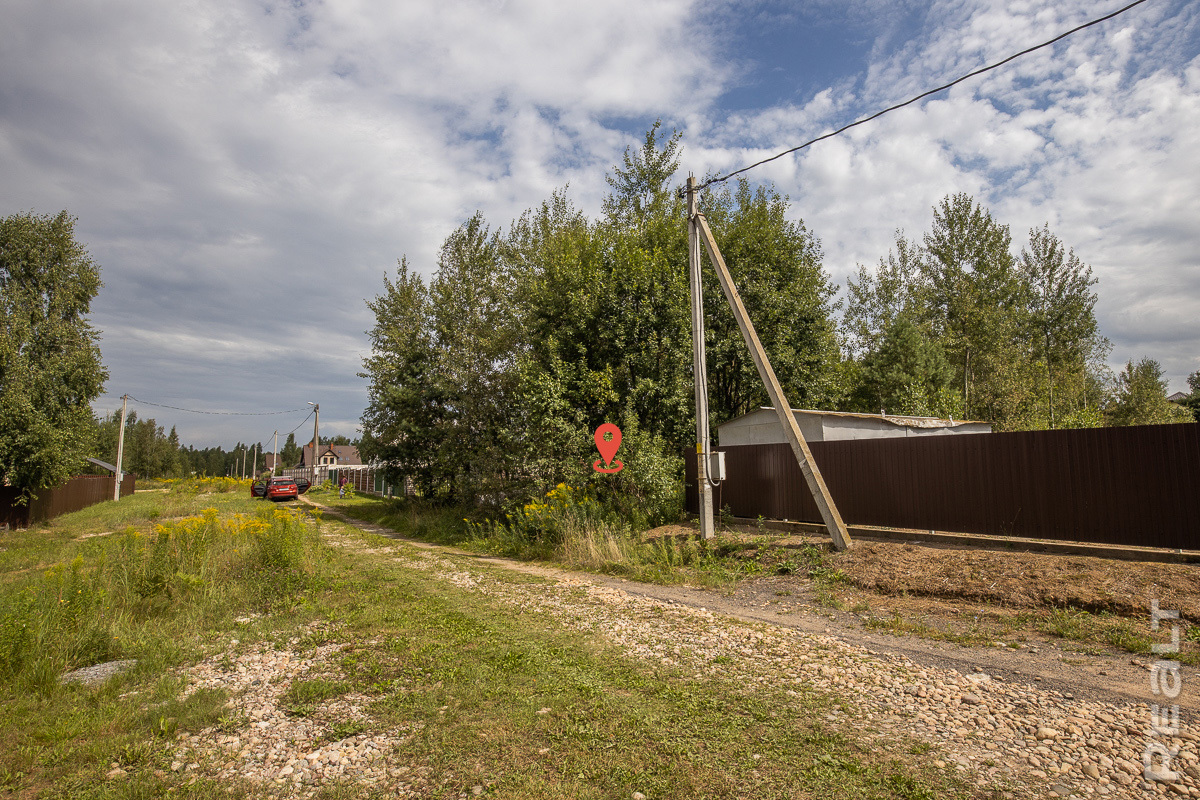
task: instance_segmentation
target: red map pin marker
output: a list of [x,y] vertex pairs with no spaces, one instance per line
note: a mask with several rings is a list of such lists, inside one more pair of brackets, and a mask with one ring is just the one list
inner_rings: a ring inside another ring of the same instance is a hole
[[[604,465],[612,465],[617,451],[620,446],[622,435],[620,430],[615,424],[605,423],[598,427],[594,435],[595,444],[603,459]],[[620,460],[615,460],[615,466],[607,468],[601,466],[602,461],[598,459],[593,464],[593,469],[598,472],[607,473],[615,473],[621,471],[624,465]],[[607,434],[611,434],[611,439],[604,439]]]

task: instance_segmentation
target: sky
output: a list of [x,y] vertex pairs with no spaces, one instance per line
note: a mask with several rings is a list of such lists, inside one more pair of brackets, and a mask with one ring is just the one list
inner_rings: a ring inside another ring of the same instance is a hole
[[[140,418],[152,417],[195,447],[269,441],[274,431],[311,438],[310,402],[321,404],[321,434],[355,436],[368,393],[361,371],[373,318],[367,306],[401,257],[429,277],[444,237],[476,211],[500,228],[565,186],[578,208],[598,214],[610,170],[656,121],[682,134],[681,179],[736,170],[1125,5],[1093,0],[459,0],[367,4],[361,0],[110,0],[6,0],[0,39],[0,214],[68,212],[78,218],[76,234],[101,268],[104,285],[91,308],[109,378],[97,413],[115,410],[126,392]],[[1033,228],[1047,224],[1099,277],[1097,317],[1112,345],[1111,367],[1147,356],[1160,361],[1175,392],[1200,363],[1200,3],[1150,0],[1124,14],[953,89],[747,173],[752,183],[772,183],[823,245],[825,270],[842,289],[860,264],[876,265],[900,231],[917,239],[931,226],[933,205],[950,193],[967,192],[1011,228],[1016,254]]]

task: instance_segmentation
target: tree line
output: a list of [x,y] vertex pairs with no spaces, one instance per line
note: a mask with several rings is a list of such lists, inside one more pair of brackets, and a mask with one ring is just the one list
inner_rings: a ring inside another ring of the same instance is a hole
[[[252,474],[254,465],[261,471],[265,470],[264,454],[273,452],[273,442],[237,442],[229,451],[220,446],[200,448],[182,444],[174,426],[168,432],[152,418],[140,419],[135,411],[130,411],[126,417],[122,470],[147,479],[188,477],[194,475],[218,476]],[[97,417],[94,439],[98,459],[116,464],[121,413],[113,412]],[[294,467],[301,459],[301,447],[312,440],[297,444],[294,433],[289,433],[280,445],[278,469]],[[353,443],[348,437],[340,435],[322,440],[322,445],[348,445]]]
[[[679,135],[661,135],[657,123],[611,172],[600,216],[591,220],[560,190],[502,230],[477,213],[447,237],[428,281],[403,258],[381,294],[367,302],[376,319],[362,376],[370,381],[361,452],[414,479],[422,494],[449,502],[501,502],[567,482],[624,497],[650,515],[663,513],[677,499],[682,449],[695,444],[684,204],[673,184],[679,160]],[[1116,377],[1104,365],[1112,347],[1097,328],[1093,271],[1046,226],[1033,230],[1017,254],[1008,228],[965,193],[948,196],[935,207],[930,230],[914,241],[898,231],[894,248],[872,270],[862,265],[849,283],[844,314],[825,269],[819,240],[802,222],[787,219],[788,200],[770,187],[743,182],[702,193],[700,203],[789,400],[797,407],[986,419],[1000,431],[1190,420],[1189,412],[1167,402],[1161,368],[1149,358],[1130,364]],[[704,296],[711,425],[769,402],[711,270],[704,270]],[[595,479],[591,433],[605,421],[622,427],[624,472]]]

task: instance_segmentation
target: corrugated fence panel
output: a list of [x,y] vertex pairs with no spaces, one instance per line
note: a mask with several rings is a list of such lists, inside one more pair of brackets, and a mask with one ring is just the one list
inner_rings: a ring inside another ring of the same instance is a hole
[[[37,498],[26,505],[15,505],[20,492],[12,487],[0,487],[0,524],[6,524],[11,528],[26,528],[33,524],[55,518],[61,514],[73,512],[112,499],[115,478],[108,476],[75,476],[56,488],[39,491]],[[122,480],[121,497],[129,496],[135,491],[135,475],[128,474]]]
[[[1200,550],[1200,424],[1190,424],[817,442],[809,446],[845,522],[852,524]],[[820,522],[819,514],[789,447],[784,444],[725,447],[728,479],[713,493],[718,509],[727,505],[736,516]],[[687,505],[692,512],[697,508],[694,456],[687,454]]]

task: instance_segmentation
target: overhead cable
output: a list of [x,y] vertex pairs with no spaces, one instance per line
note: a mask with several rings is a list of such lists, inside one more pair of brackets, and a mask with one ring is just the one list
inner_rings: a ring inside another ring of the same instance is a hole
[[1004,65],[1020,57],[1049,46],[1075,33],[1113,18],[1147,1],[1148,0],[1136,0],[1127,5],[1108,14],[1075,27],[1047,41],[1014,54],[1000,61],[970,72],[950,82],[922,93],[912,98],[855,121],[829,133],[824,134],[801,144],[727,174],[709,179],[700,184],[697,188],[702,189],[713,184],[723,182],[735,176],[805,148],[813,144],[840,134],[856,126],[866,123],[886,114],[917,102],[929,96],[946,90],[966,80]]
[[142,404],[191,413],[215,415],[257,416],[270,415],[278,415],[294,413],[306,410],[305,408],[292,409],[280,411],[258,412],[237,412],[217,411],[197,410],[178,407],[141,400],[140,400],[128,394],[129,399]]

